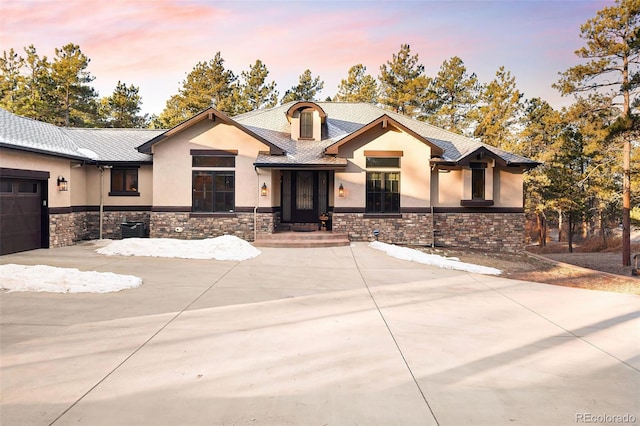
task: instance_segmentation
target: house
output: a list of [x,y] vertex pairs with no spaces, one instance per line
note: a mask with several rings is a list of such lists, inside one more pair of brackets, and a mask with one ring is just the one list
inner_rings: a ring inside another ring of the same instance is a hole
[[[120,238],[120,223],[133,220],[147,223],[150,237],[201,238],[232,234],[251,241],[293,224],[319,224],[321,215],[329,218],[331,232],[347,234],[352,241],[367,241],[375,238],[392,243],[458,246],[487,250],[516,251],[524,247],[523,174],[538,164],[533,161],[366,103],[299,102],[251,112],[231,118],[211,107],[167,131],[128,129],[66,129],[30,120],[0,110],[0,177],[2,181],[2,252],[67,245],[86,238]],[[33,215],[30,225],[7,225],[18,218],[26,219],[25,210]],[[26,197],[20,188],[32,191],[33,204],[26,205]],[[30,248],[15,246],[29,234]],[[35,235],[38,220],[40,233]]]

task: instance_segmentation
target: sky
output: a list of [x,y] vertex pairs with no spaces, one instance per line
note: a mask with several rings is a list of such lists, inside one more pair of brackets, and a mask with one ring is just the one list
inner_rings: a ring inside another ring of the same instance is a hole
[[370,75],[377,78],[381,65],[391,60],[403,44],[410,44],[412,54],[417,54],[427,76],[435,76],[444,61],[456,56],[462,59],[469,73],[476,73],[481,83],[491,82],[500,66],[511,72],[525,98],[541,97],[557,108],[571,104],[571,98],[563,98],[550,86],[558,80],[558,73],[581,62],[574,52],[584,45],[579,28],[599,10],[615,3],[602,0],[565,0],[440,1],[430,0],[398,1],[313,1],[137,0],[0,0],[0,46],[3,51],[13,48],[22,53],[23,48],[33,44],[41,56],[54,57],[54,49],[74,42],[91,61],[88,69],[95,78],[92,84],[101,97],[111,95],[118,81],[139,87],[145,113],[159,114],[170,97],[177,93],[186,76],[198,62],[210,60],[220,51],[226,67],[238,75],[260,58],[270,72],[268,80],[275,81],[281,98],[286,90],[297,84],[299,76],[307,69],[324,81],[324,89],[317,97],[321,100],[334,95],[351,66],[363,63]]

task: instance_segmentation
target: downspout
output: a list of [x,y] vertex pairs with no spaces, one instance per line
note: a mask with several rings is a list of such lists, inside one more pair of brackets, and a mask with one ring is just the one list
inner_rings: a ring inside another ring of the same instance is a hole
[[257,180],[257,182],[256,187],[258,191],[257,198],[254,208],[254,242],[256,241],[257,237],[257,211],[260,198],[260,185],[259,183],[260,177],[256,167],[254,167],[254,171],[256,172]]
[[432,225],[432,248],[435,248],[435,224],[434,207],[432,202],[430,202],[431,206]]
[[104,201],[103,196],[104,188],[103,190],[104,184],[104,167],[98,166],[100,173],[100,194],[99,217],[99,239],[102,240],[103,238],[103,217]]

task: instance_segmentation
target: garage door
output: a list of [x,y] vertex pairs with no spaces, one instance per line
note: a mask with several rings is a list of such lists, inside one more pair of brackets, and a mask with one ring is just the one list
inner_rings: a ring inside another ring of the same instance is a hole
[[0,182],[0,254],[5,254],[35,249],[42,247],[42,219],[43,181],[3,178]]

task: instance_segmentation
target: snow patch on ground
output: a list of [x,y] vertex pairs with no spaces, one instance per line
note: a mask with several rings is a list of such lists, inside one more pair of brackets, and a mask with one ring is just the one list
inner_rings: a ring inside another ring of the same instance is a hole
[[446,269],[450,269],[489,275],[499,275],[503,272],[499,269],[461,262],[456,258],[447,258],[440,256],[423,252],[405,247],[401,247],[376,241],[369,244],[370,247],[384,252],[388,255],[403,260],[405,260]]
[[262,253],[246,241],[232,235],[224,235],[219,237],[200,240],[185,240],[162,238],[130,238],[114,241],[102,248],[96,250],[99,254],[110,255],[137,256],[159,257],[193,259],[210,259],[230,261],[241,261],[256,257]]
[[68,293],[101,293],[116,292],[127,289],[138,287],[142,284],[142,279],[138,277],[129,275],[120,275],[108,272],[83,271],[73,268],[61,268],[42,265],[31,266],[12,264],[0,265],[0,289],[11,291],[22,291]]

